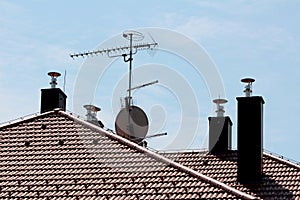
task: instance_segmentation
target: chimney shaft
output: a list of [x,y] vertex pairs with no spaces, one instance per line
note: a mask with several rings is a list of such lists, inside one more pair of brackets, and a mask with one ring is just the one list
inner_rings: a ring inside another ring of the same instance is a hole
[[229,117],[227,116],[225,117],[209,117],[209,152],[215,154],[219,153],[223,153],[229,150],[231,150],[231,137],[232,133],[231,131],[232,127],[232,123]]
[[224,117],[225,109],[224,111],[224,106],[220,105],[227,103],[227,99],[222,99],[218,98],[220,99],[214,99],[213,101],[217,106],[217,111],[216,109],[217,117],[210,117],[208,118],[209,122],[209,152],[212,153],[223,153],[231,149],[231,135],[232,135],[231,131],[232,123],[229,117],[228,116]]
[[59,88],[54,87],[57,85],[56,79],[61,75],[57,72],[49,72],[48,74],[51,78],[51,83],[50,81],[51,88],[45,89],[41,89],[41,103],[40,112],[43,113],[49,111],[50,111],[56,108],[60,108],[65,111],[66,109],[66,99],[67,97],[65,93]]
[[237,137],[238,159],[238,181],[242,183],[255,183],[260,181],[262,177],[262,167],[263,145],[263,107],[264,101],[261,96],[248,96],[246,92],[246,97],[237,97],[238,106],[237,107],[238,111],[237,116]]

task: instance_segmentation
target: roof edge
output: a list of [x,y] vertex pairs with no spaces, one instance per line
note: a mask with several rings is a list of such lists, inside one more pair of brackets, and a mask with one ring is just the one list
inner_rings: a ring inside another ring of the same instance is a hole
[[169,165],[173,167],[189,174],[217,187],[221,188],[230,193],[243,198],[248,199],[257,199],[256,197],[240,191],[217,180],[209,177],[198,172],[190,168],[180,164],[165,157],[156,153],[156,152],[150,150],[140,146],[135,143],[128,140],[127,139],[120,136],[107,131],[102,128],[78,118],[77,118],[71,114],[68,113],[60,110],[58,112],[65,116],[70,118],[91,128],[98,132],[101,132],[105,134],[105,136],[118,141],[130,147],[134,148],[139,151],[139,152],[144,153],[159,161]]
[[283,156],[279,157],[275,155],[274,155],[270,152],[266,152],[264,151],[263,153],[264,155],[274,159],[280,162],[282,162],[289,165],[297,168],[300,169],[300,165],[292,162],[288,160],[284,159],[284,158]]

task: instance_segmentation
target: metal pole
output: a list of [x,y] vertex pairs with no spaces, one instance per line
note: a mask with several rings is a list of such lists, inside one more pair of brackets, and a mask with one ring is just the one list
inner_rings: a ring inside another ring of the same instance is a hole
[[129,66],[129,89],[128,102],[129,100],[128,105],[131,106],[131,90],[132,74],[132,59],[133,61],[132,54],[132,38],[133,34],[129,34],[130,36],[130,51]]
[[128,113],[128,123],[129,135],[130,135],[134,136],[134,132],[132,128],[130,117],[132,116],[130,116],[131,106],[131,90],[132,74],[132,59],[133,61],[132,54],[132,38],[133,34],[129,34],[130,36],[130,50],[129,67],[129,86],[128,101],[128,105],[127,103],[128,107],[127,109]]

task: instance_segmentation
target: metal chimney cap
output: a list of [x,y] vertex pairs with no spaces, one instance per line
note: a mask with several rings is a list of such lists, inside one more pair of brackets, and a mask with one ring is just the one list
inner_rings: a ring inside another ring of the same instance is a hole
[[58,78],[61,74],[58,72],[49,72],[48,74],[51,78],[51,83],[50,81],[51,88],[55,88],[57,84],[57,76]]
[[222,99],[218,98],[220,99],[215,99],[214,98],[213,103],[220,104],[224,104],[228,102],[226,99]]
[[240,82],[247,83],[246,87],[245,85],[245,90],[244,90],[246,98],[247,97],[251,97],[252,95],[252,83],[256,80],[252,78],[244,78],[240,80],[242,81]]
[[225,99],[217,98],[219,99],[214,99],[213,101],[217,106],[217,111],[216,109],[217,117],[223,117],[225,112],[224,108],[225,107],[220,105],[229,102]]
[[93,105],[86,105],[82,106],[87,110],[90,110],[94,112],[97,112],[101,110],[100,108]]
[[52,77],[58,77],[62,75],[58,72],[49,72],[48,75]]
[[255,82],[255,79],[251,78],[245,78],[241,79],[241,82],[246,83],[250,83]]

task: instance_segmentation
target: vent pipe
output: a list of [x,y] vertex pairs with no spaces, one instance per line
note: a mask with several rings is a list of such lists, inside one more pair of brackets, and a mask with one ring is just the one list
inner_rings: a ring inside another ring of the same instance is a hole
[[220,104],[224,104],[228,102],[226,99],[222,99],[218,98],[220,99],[214,99],[213,102],[214,103],[217,105],[217,111],[216,109],[217,117],[223,117],[225,112],[224,108],[225,107]]
[[101,109],[100,108],[93,105],[84,105],[83,107],[85,108],[87,112],[86,117],[86,121],[87,121],[93,124],[101,127],[102,128],[104,127],[103,123],[97,119],[97,111],[98,113]]
[[66,100],[67,96],[66,95],[60,88],[56,88],[57,83],[57,79],[61,74],[57,72],[50,72],[47,74],[51,77],[51,81],[50,84],[51,88],[45,89],[41,89],[41,105],[40,112],[42,113],[53,110],[57,108],[59,108],[65,111],[66,109]]
[[246,83],[248,84],[245,86],[245,88],[244,92],[246,97],[251,97],[252,95],[252,83],[256,80],[252,78],[245,78],[241,80],[241,82]]
[[263,141],[263,107],[264,101],[261,96],[252,96],[252,84],[255,80],[251,78],[245,78],[240,81],[247,84],[244,91],[245,93],[245,97],[236,97],[238,103],[237,106],[238,113],[237,114],[237,133],[238,165],[238,181],[242,183],[256,183],[261,181],[262,175],[262,171]]
[[48,74],[51,78],[51,83],[50,81],[51,88],[56,88],[57,83],[57,79],[60,75],[61,77],[61,74],[57,72],[49,72]]
[[215,117],[210,117],[208,118],[209,122],[209,152],[214,154],[223,153],[231,149],[232,122],[231,123],[230,117],[224,115],[225,112],[223,104],[227,103],[227,99],[219,99],[221,98],[213,100],[213,101],[217,106],[217,111],[216,109],[217,116]]

